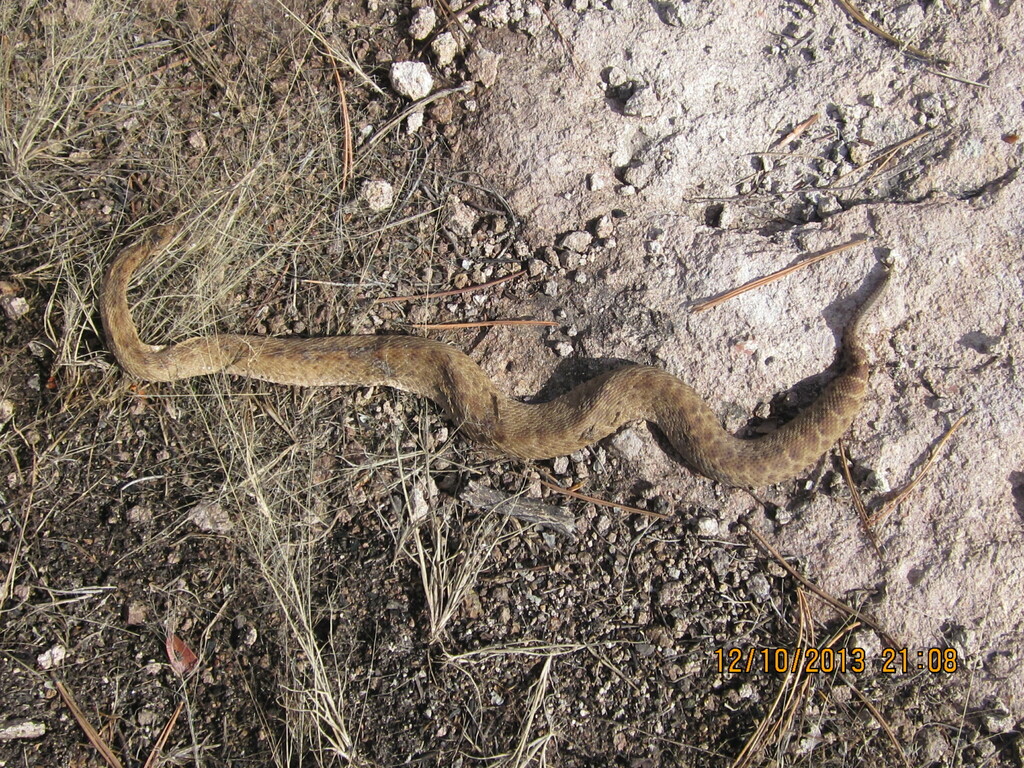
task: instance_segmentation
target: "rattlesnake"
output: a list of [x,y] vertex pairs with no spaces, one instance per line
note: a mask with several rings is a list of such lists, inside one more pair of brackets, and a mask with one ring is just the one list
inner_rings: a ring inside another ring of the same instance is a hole
[[677,377],[656,367],[637,365],[621,367],[591,379],[550,402],[529,405],[505,396],[471,358],[448,344],[422,337],[393,335],[363,335],[310,338],[283,338],[218,333],[158,347],[141,342],[126,297],[129,280],[142,261],[166,248],[177,232],[171,227],[157,227],[118,254],[106,273],[100,299],[101,314],[109,345],[126,373],[148,381],[171,381],[218,372],[241,375],[280,384],[307,386],[327,385],[388,386],[431,398],[469,438],[503,455],[524,459],[544,459],[568,454],[609,435],[628,422],[644,419],[657,425],[685,462],[701,473],[731,486],[754,488],[793,478],[822,455],[843,435],[859,411],[868,384],[869,364],[860,337],[861,320],[877,301],[888,280],[888,272],[849,322],[842,343],[843,368],[811,405],[772,433],[744,440],[725,432],[715,415],[694,390]]

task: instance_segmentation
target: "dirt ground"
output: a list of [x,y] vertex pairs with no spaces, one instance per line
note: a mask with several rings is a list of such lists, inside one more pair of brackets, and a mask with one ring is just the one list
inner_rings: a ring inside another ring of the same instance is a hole
[[[869,21],[924,46],[941,43],[952,64],[911,59],[831,3],[189,3],[84,1],[0,4],[0,765],[1021,766],[1020,69],[1002,63],[1019,48],[1020,4],[998,2],[958,14],[954,4],[872,4]],[[111,258],[153,225],[175,222],[185,229],[171,252],[140,270],[130,298],[143,336],[155,344],[223,330],[253,334],[428,333],[469,352],[508,392],[552,396],[621,360],[657,364],[688,376],[733,429],[767,430],[818,392],[839,334],[883,254],[897,263],[893,298],[873,326],[879,364],[866,412],[847,444],[855,482],[875,513],[921,465],[943,432],[965,411],[977,414],[951,439],[923,484],[870,536],[854,512],[834,456],[803,477],[751,496],[692,475],[640,424],[570,457],[525,464],[476,451],[424,401],[388,389],[290,388],[222,376],[151,385],[124,376],[106,347],[97,311],[98,283]],[[687,305],[869,232],[875,241],[846,260],[779,284],[783,309],[763,293],[692,315]],[[986,80],[958,102],[940,89],[922,103],[913,85],[923,66]],[[798,128],[810,111],[790,98],[802,70],[828,71],[817,122]],[[878,115],[898,79],[907,93],[906,121],[932,133],[905,145],[918,154],[877,154],[915,134],[889,113]],[[954,44],[963,31],[987,30],[984,73]],[[421,62],[433,78],[426,95],[393,74],[395,62]],[[705,50],[684,34],[720,41],[724,57],[684,63],[665,54]],[[824,49],[860,58],[858,67],[821,66]],[[868,185],[838,192],[825,189],[856,168]],[[843,135],[852,106],[876,135]],[[820,669],[763,670],[812,654]],[[757,94],[742,64],[765,74]],[[478,324],[526,318],[549,326]],[[747,48],[727,43],[727,32],[748,36]]]

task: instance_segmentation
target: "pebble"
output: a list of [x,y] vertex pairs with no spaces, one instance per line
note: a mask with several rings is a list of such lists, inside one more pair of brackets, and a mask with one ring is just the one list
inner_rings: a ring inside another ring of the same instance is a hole
[[527,263],[527,270],[530,277],[538,277],[546,273],[547,269],[547,264],[540,259],[532,258]]
[[672,27],[679,27],[683,25],[683,21],[679,10],[678,3],[672,1],[661,4],[659,16],[663,23]]
[[429,95],[433,88],[433,79],[426,65],[420,62],[406,61],[393,63],[390,70],[390,81],[396,92],[403,96],[412,100],[421,99]]
[[211,533],[225,534],[233,529],[233,524],[226,510],[216,501],[202,501],[195,505],[189,512],[188,519],[203,531]]
[[[384,211],[391,207],[394,197],[394,191],[392,185],[384,180],[375,179],[366,181],[361,185],[359,196],[362,201],[371,211],[378,212]],[[422,121],[422,113],[419,113]]]
[[749,591],[752,597],[759,602],[766,600],[771,595],[771,586],[768,580],[763,574],[755,573],[749,579],[747,585]]
[[588,232],[580,230],[568,233],[561,238],[559,242],[560,247],[565,248],[576,253],[582,253],[586,251],[592,243],[593,238]]
[[42,737],[46,732],[46,728],[45,723],[22,719],[5,722],[0,727],[0,742],[22,739],[33,739]]
[[713,516],[707,515],[701,515],[697,521],[697,533],[702,536],[713,537],[718,535],[720,531],[720,525],[718,519]]
[[409,115],[406,121],[406,128],[407,134],[411,135],[417,132],[422,126],[424,122],[424,113],[421,111],[416,111]]
[[466,67],[475,80],[486,88],[493,86],[497,79],[499,55],[485,48],[479,47],[466,58]]
[[13,401],[4,397],[3,399],[0,399],[0,427],[12,419],[15,411],[15,405]]
[[605,72],[605,79],[608,85],[612,88],[618,88],[624,85],[628,82],[628,77],[625,71],[616,66],[612,66]]
[[429,6],[425,6],[417,11],[411,19],[409,27],[409,32],[413,39],[418,40],[424,40],[433,30],[436,23],[436,13],[433,8]]
[[628,98],[623,107],[623,112],[628,116],[647,118],[656,116],[660,110],[660,104],[656,95],[653,90],[648,87],[642,87],[636,91],[633,95]]
[[556,353],[561,357],[571,357],[574,353],[574,349],[571,343],[567,341],[559,341],[555,346]]
[[61,666],[67,655],[67,650],[62,644],[56,644],[50,648],[37,656],[37,662],[40,667],[45,670],[49,670]]
[[431,44],[431,49],[436,58],[436,62],[439,67],[445,67],[452,63],[456,55],[460,52],[461,48],[456,38],[449,32],[444,32],[436,37]]
[[0,299],[0,305],[9,319],[13,320],[17,320],[26,314],[29,310],[29,306],[27,302],[23,297],[15,296],[5,296]]
[[569,460],[567,456],[561,456],[554,459],[552,463],[552,471],[558,475],[563,475],[567,474],[569,464]]

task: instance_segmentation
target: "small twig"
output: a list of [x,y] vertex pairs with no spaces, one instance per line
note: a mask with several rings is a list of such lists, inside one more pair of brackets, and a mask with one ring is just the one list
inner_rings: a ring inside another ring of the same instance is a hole
[[836,0],[851,18],[877,36],[896,46],[902,52],[907,53],[930,62],[935,61],[935,57],[920,49],[906,43],[888,32],[873,22],[850,0]]
[[608,501],[571,490],[554,483],[541,479],[540,483],[545,486],[554,491],[568,496],[595,504],[599,506],[614,508],[652,518],[667,520],[672,518],[668,515],[624,504]]
[[896,509],[917,486],[934,463],[938,455],[948,441],[964,422],[969,414],[968,412],[955,421],[939,440],[931,451],[928,457],[915,477],[913,478],[880,508],[868,521],[870,526],[875,526]]
[[965,84],[982,88],[990,88],[989,84],[978,82],[954,75],[950,73],[944,72],[934,69],[929,68],[925,70],[937,76],[953,80]]
[[392,303],[404,301],[411,301],[428,299],[441,298],[467,293],[496,286],[516,278],[526,273],[525,268],[510,275],[484,283],[463,288],[417,295],[411,295],[376,299],[374,303]]
[[[895,157],[898,152],[908,146],[933,133],[935,129],[927,128],[878,152],[866,162],[848,171],[837,178],[835,183],[829,185],[826,189],[837,191],[855,188],[859,185],[864,184],[882,173],[885,168]],[[851,175],[859,172],[867,168],[872,168],[871,172],[863,179],[844,186],[836,186],[839,182]]]
[[746,292],[775,281],[791,273],[805,268],[826,258],[868,241],[870,237],[863,236],[820,253],[806,258],[792,265],[765,276],[757,278],[735,289],[729,291],[717,297],[697,303],[691,306],[691,312],[696,313],[712,308]]
[[886,733],[890,741],[900,756],[903,764],[907,768],[911,768],[911,765],[899,741],[888,723],[883,717],[880,712],[868,698],[854,685],[846,678],[847,685],[851,690],[865,706]]
[[790,142],[800,137],[805,131],[816,123],[820,118],[820,113],[814,113],[808,118],[797,125],[783,137],[775,142],[769,147],[769,151],[773,150]]
[[838,443],[841,467],[845,483],[850,492],[854,507],[858,515],[864,532],[868,538],[878,558],[882,559],[881,553],[876,536],[871,526],[863,499],[857,487],[853,481],[844,444],[841,439]]
[[868,615],[847,605],[823,590],[794,569],[752,526],[747,523],[743,523],[748,531],[757,541],[789,574],[806,588],[823,600],[844,614],[851,616],[875,630],[890,648],[900,646],[879,623]]
[[93,746],[111,768],[123,768],[122,763],[105,741],[94,728],[78,705],[70,690],[61,681],[56,681],[56,687],[60,695]]
[[460,329],[483,327],[502,326],[543,326],[556,327],[560,324],[555,321],[506,319],[504,320],[461,322],[426,324],[417,323],[411,325],[411,327],[428,330],[437,330]]
[[337,61],[329,50],[325,48],[332,65],[334,78],[338,89],[343,133],[342,162],[340,192],[344,193],[352,176],[354,163],[353,156],[353,146],[350,121],[344,87]]
[[175,711],[164,727],[156,743],[150,753],[143,767],[144,768],[152,768],[157,765],[160,756],[172,730],[183,708],[183,702],[180,701]]

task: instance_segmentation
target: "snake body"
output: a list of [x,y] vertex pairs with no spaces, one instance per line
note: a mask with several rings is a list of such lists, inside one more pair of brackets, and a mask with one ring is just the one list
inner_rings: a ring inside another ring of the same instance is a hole
[[141,342],[126,296],[130,277],[144,260],[166,248],[176,233],[172,227],[158,227],[120,252],[109,267],[101,291],[100,309],[108,344],[126,373],[148,381],[172,381],[214,373],[234,374],[286,385],[313,386],[329,385],[388,386],[430,398],[471,439],[501,454],[522,459],[543,459],[569,454],[618,430],[624,424],[643,419],[657,425],[685,462],[704,475],[732,486],[755,488],[792,478],[819,459],[847,430],[860,409],[867,387],[870,366],[859,334],[863,318],[878,299],[889,275],[878,284],[847,326],[841,351],[843,368],[811,405],[774,432],[746,440],[727,433],[709,406],[684,381],[654,366],[629,365],[592,378],[551,402],[524,404],[503,394],[477,364],[461,351],[443,342],[412,336],[353,335],[312,338],[283,338],[219,333],[159,347]]

